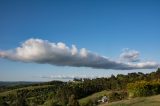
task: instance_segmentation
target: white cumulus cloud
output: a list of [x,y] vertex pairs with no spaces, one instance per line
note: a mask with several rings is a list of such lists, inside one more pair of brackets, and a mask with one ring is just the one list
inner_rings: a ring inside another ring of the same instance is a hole
[[103,56],[97,54],[90,51],[85,48],[79,49],[74,45],[73,45],[70,47],[69,47],[64,43],[61,42],[57,43],[53,43],[46,40],[38,39],[29,39],[24,42],[23,42],[21,46],[14,49],[9,50],[5,51],[0,51],[0,56],[1,58],[5,58],[10,60],[26,62],[32,62],[44,64],[50,64],[60,66],[64,66],[83,67],[88,67],[102,69],[111,69],[122,70],[141,69],[147,69],[158,68],[159,64],[153,61],[148,61],[133,63],[130,61],[134,61],[137,60],[139,56],[139,52],[134,51],[121,54],[121,57],[128,60],[129,62],[124,62],[112,60]]
[[128,49],[124,49],[122,53],[120,55],[120,60],[125,61],[131,62],[135,62],[140,61],[139,57],[140,53],[139,52],[135,50],[131,50],[127,48]]

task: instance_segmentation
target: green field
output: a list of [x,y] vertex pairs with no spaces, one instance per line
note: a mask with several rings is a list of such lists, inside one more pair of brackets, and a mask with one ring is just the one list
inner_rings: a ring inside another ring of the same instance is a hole
[[120,101],[107,104],[102,104],[98,106],[160,106],[160,95],[156,95],[156,96],[145,97],[141,97],[133,98],[128,100],[124,100]]

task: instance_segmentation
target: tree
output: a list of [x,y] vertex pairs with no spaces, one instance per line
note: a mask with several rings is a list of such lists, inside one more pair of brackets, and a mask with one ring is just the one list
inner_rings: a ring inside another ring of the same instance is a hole
[[0,97],[0,106],[10,106],[6,103],[5,98],[6,97]]
[[79,103],[76,98],[75,95],[72,94],[69,98],[69,101],[68,106],[79,106]]
[[17,106],[28,106],[26,99],[27,95],[29,91],[27,90],[18,90],[16,95],[17,97],[17,103],[16,101]]

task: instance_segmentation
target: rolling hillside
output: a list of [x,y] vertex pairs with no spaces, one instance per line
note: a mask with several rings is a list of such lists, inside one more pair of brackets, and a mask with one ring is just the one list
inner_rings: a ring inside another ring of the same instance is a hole
[[[65,82],[57,81],[45,82],[37,84],[19,85],[17,85],[9,87],[8,86],[0,87],[1,90],[0,95],[0,106],[8,105],[29,106],[34,106],[32,105],[39,106],[41,105],[50,106],[56,105],[61,106],[67,106],[67,105],[72,103],[72,105],[70,106],[94,106],[101,105],[99,106],[113,105],[117,106],[121,105],[128,106],[132,105],[134,106],[146,104],[150,104],[149,106],[160,104],[160,96],[153,96],[151,99],[151,94],[152,95],[156,95],[160,94],[160,70],[159,68],[156,72],[152,72],[147,74],[140,73],[128,73],[127,75],[123,75],[119,74],[116,76],[112,75],[111,77],[106,78],[84,79],[76,79],[73,81]],[[109,100],[110,104],[100,104],[101,101],[103,96],[107,96]],[[135,97],[140,97],[129,100],[126,100],[131,93],[135,95]],[[150,97],[143,97],[141,96],[150,96]],[[137,89],[132,89],[132,88],[136,88]],[[115,102],[115,101],[119,101],[120,102]]]

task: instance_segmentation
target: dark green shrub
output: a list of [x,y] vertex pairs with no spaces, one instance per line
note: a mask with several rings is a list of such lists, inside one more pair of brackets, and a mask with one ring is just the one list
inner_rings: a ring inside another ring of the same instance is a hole
[[128,93],[125,91],[115,91],[111,92],[108,96],[109,98],[109,102],[117,101],[125,99],[128,97]]

